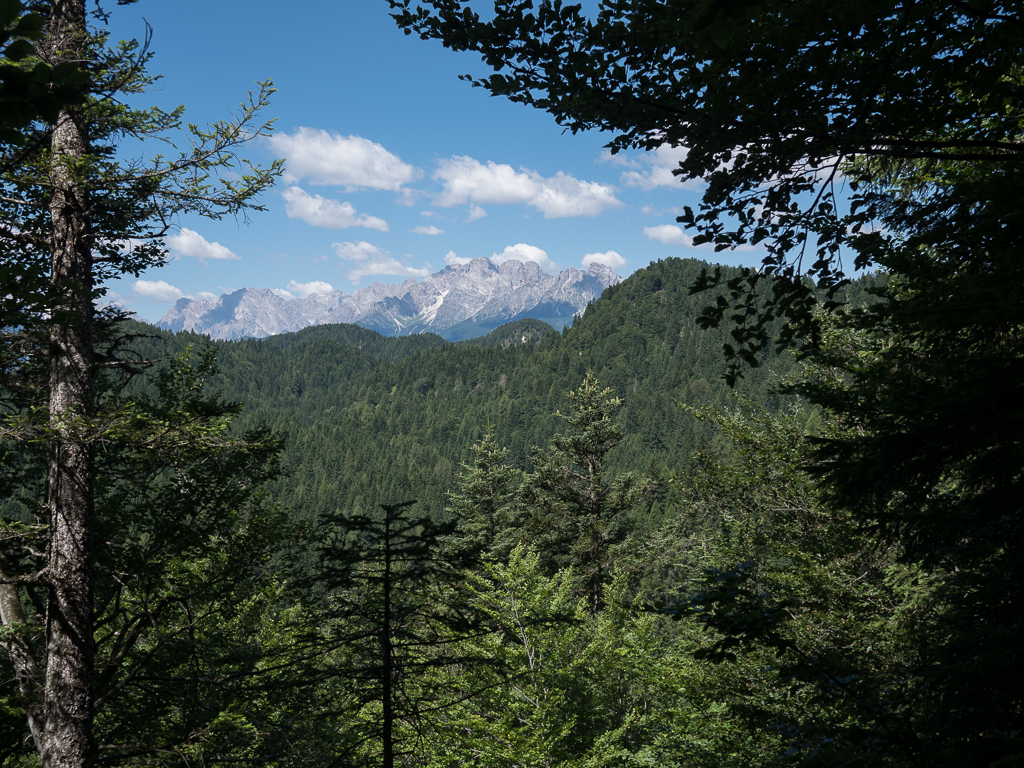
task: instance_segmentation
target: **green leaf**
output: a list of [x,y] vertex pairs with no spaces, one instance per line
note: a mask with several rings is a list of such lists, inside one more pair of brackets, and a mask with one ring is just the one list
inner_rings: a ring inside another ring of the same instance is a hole
[[718,47],[722,49],[727,48],[734,35],[734,24],[731,18],[723,11],[719,11],[710,27],[710,32],[713,40]]
[[26,37],[34,40],[39,38],[45,23],[43,16],[34,13],[30,13],[22,17],[12,31],[18,35]]
[[20,61],[34,54],[35,49],[32,43],[27,40],[19,39],[8,45],[5,51],[6,58],[10,61],[15,62]]
[[22,10],[21,3],[17,0],[0,0],[0,29],[6,30],[14,21]]

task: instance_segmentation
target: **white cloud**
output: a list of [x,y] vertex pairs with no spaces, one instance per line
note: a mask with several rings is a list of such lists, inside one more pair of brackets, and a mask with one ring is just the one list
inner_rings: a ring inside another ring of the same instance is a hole
[[299,283],[295,280],[291,280],[286,289],[270,289],[271,292],[285,299],[293,299],[297,297],[305,298],[310,295],[315,294],[326,294],[331,292],[335,289],[330,284],[322,281],[312,281],[308,283]]
[[537,193],[537,184],[528,174],[515,171],[511,166],[490,161],[485,165],[468,156],[455,156],[442,162],[434,177],[444,183],[445,191],[439,201],[441,205],[446,207],[473,202],[505,204],[520,204],[529,202]]
[[693,242],[691,237],[687,236],[679,226],[675,225],[661,225],[653,227],[644,227],[643,232],[647,239],[659,241],[667,245],[678,245],[688,247],[693,247]]
[[403,264],[391,256],[390,252],[364,241],[354,242],[333,243],[332,247],[339,259],[352,265],[346,273],[346,277],[356,283],[366,276],[383,275],[425,277],[430,274],[429,270],[416,268]]
[[673,173],[688,154],[687,148],[664,144],[656,149],[631,158],[616,162],[620,156],[613,156],[612,161],[634,169],[623,172],[620,178],[623,185],[642,189],[648,191],[658,188],[683,189],[695,190],[702,188],[703,182],[698,179],[688,179],[684,181]]
[[621,152],[613,154],[609,149],[602,149],[599,154],[596,162],[601,163],[609,163],[613,165],[622,167],[635,168],[639,167],[638,155],[634,152]]
[[469,212],[466,221],[471,222],[481,219],[487,216],[487,213],[485,209],[479,205],[471,204],[469,207]]
[[204,262],[208,259],[213,260],[240,260],[239,256],[226,247],[216,242],[209,242],[198,233],[188,228],[182,228],[180,234],[166,237],[166,244],[172,253],[178,256],[186,256],[196,258]]
[[135,281],[132,287],[132,293],[150,303],[160,303],[173,302],[183,298],[207,300],[217,299],[218,295],[208,291],[201,291],[195,294],[187,293],[163,280],[155,281],[140,280]]
[[593,253],[587,254],[583,257],[582,262],[583,266],[589,268],[590,265],[596,263],[605,265],[612,269],[619,269],[625,267],[627,263],[625,258],[614,250],[610,250],[602,253]]
[[594,216],[608,209],[622,207],[622,202],[615,198],[613,187],[595,182],[580,181],[569,175],[559,172],[555,176],[544,180],[540,191],[536,199],[529,204],[543,212],[547,219],[577,216]]
[[132,291],[139,296],[151,303],[158,303],[173,302],[186,296],[184,292],[178,288],[162,280],[156,281],[137,280],[132,287]]
[[418,226],[411,230],[412,232],[423,235],[440,235],[444,233],[444,230],[432,225],[428,226]]
[[445,263],[449,265],[462,265],[467,264],[472,260],[469,258],[458,257],[455,252],[450,250],[445,256],[444,259]]
[[421,176],[419,169],[407,164],[379,144],[355,135],[344,136],[333,132],[304,127],[299,127],[294,134],[276,134],[268,139],[272,147],[286,158],[286,180],[308,179],[312,184],[330,184],[342,186],[349,190],[361,188],[397,190]]
[[[667,245],[676,245],[685,247],[712,250],[716,247],[713,243],[705,243],[695,246],[692,238],[684,233],[681,227],[674,225],[660,225],[653,227],[644,227],[643,232],[647,239],[659,241]],[[749,252],[758,250],[756,246],[747,244],[731,248],[728,250]]]
[[[478,209],[481,203],[506,204],[526,204],[542,212],[546,219],[580,216],[594,216],[608,209],[619,207],[623,204],[615,197],[613,188],[602,183],[581,181],[561,171],[554,176],[545,178],[538,173],[524,168],[517,171],[510,166],[489,161],[485,165],[471,157],[456,156],[442,162],[433,177],[443,183],[444,191],[438,199],[438,204],[444,207],[474,203]],[[471,208],[470,218],[480,218],[478,211]]]
[[299,283],[293,279],[288,283],[287,290],[290,294],[297,295],[304,298],[312,294],[326,294],[330,293],[334,290],[333,286],[328,283],[321,281],[313,281],[306,283]]
[[293,186],[281,192],[286,204],[286,212],[289,218],[297,218],[313,226],[332,229],[342,229],[356,226],[385,232],[389,231],[389,226],[383,219],[363,214],[358,214],[350,203],[325,198],[318,194],[311,196],[299,187]]
[[558,273],[558,266],[553,263],[544,250],[534,246],[522,243],[505,247],[501,254],[493,254],[490,260],[499,265],[506,261],[513,260],[536,263],[545,271],[551,273]]
[[395,204],[411,207],[415,205],[420,197],[427,193],[407,187],[404,187],[398,191],[398,195],[395,200]]

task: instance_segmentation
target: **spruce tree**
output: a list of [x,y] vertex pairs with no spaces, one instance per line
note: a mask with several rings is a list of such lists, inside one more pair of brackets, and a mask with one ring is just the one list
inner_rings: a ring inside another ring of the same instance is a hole
[[459,639],[479,632],[480,613],[470,606],[462,589],[466,557],[443,546],[443,540],[453,532],[454,524],[435,524],[428,514],[411,514],[415,500],[397,504],[381,504],[381,515],[339,514],[329,519],[322,542],[316,549],[320,570],[308,583],[320,597],[320,608],[310,608],[309,632],[304,636],[312,651],[326,658],[311,674],[311,688],[333,680],[342,685],[344,703],[324,707],[344,714],[336,759],[346,764],[362,764],[371,759],[387,768],[416,749],[412,735],[421,730],[430,713],[443,709],[449,693],[441,680],[423,675],[428,670],[476,661],[459,653]]
[[651,480],[632,472],[609,478],[607,463],[609,452],[623,441],[623,433],[613,419],[622,401],[603,388],[589,371],[580,387],[569,394],[571,409],[568,415],[557,414],[568,427],[567,432],[553,437],[547,450],[535,448],[532,455],[533,471],[524,484],[520,497],[525,510],[527,529],[538,537],[538,546],[552,570],[573,564],[582,575],[591,610],[596,613],[603,606],[603,592],[617,555],[617,548],[628,532],[629,514],[652,488]]
[[457,488],[448,495],[449,502],[444,511],[454,519],[455,528],[449,542],[450,547],[471,557],[490,555],[504,559],[510,548],[510,529],[514,523],[517,470],[507,464],[509,449],[499,447],[494,438],[492,426],[488,427],[480,442],[473,445],[471,461],[464,464]]

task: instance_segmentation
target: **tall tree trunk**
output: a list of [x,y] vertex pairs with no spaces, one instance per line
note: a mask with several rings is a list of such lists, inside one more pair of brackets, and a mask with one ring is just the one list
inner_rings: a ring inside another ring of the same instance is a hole
[[[58,434],[51,447],[48,471],[47,505],[49,517],[48,585],[46,627],[46,667],[43,694],[44,721],[43,768],[82,768],[93,765],[92,717],[93,713],[92,671],[94,655],[93,622],[93,487],[94,461],[92,443],[80,420],[90,416],[93,403],[92,294],[93,284],[86,194],[75,163],[87,154],[88,144],[82,112],[72,109],[61,111],[52,135],[51,280],[60,298],[53,312],[50,345],[50,420]],[[85,0],[53,0],[45,52],[57,62],[85,58]]]

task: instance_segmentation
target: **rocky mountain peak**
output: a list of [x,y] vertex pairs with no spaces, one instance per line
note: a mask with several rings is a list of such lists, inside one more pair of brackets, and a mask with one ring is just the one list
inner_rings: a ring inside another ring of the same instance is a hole
[[374,283],[350,295],[338,291],[289,299],[269,289],[244,288],[211,300],[180,299],[163,317],[159,326],[171,330],[190,330],[221,339],[270,336],[324,323],[354,323],[392,336],[431,332],[453,340],[482,335],[507,322],[528,317],[541,319],[559,328],[567,324],[606,288],[622,280],[606,265],[592,264],[586,272],[570,267],[556,276],[546,275],[536,263],[510,260],[498,265],[486,258],[476,258],[463,265],[450,265],[420,281],[410,278],[398,285]]

